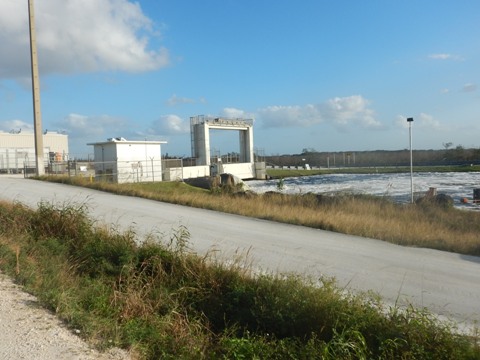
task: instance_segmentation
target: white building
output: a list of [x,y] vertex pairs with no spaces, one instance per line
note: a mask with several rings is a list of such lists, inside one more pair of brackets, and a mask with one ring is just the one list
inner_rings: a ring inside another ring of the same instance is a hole
[[[21,172],[26,167],[35,167],[35,144],[34,133],[22,132],[21,131],[8,133],[0,131],[0,172]],[[44,162],[46,167],[53,161],[64,161],[68,160],[69,147],[68,146],[68,135],[55,132],[46,131],[43,135],[43,142]]]
[[130,141],[123,138],[112,138],[104,142],[92,143],[86,144],[94,146],[95,177],[98,180],[104,180],[119,183],[144,182],[151,182],[162,181],[162,169],[161,144],[167,144],[163,141]]

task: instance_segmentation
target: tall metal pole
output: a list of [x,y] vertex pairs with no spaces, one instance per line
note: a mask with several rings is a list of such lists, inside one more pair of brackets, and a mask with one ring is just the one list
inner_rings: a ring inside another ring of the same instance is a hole
[[412,143],[412,126],[413,118],[407,118],[407,122],[409,123],[409,132],[410,152],[410,173],[411,193],[411,202],[413,205],[414,201],[413,182],[413,162]]
[[31,64],[32,82],[33,103],[34,121],[34,137],[36,161],[36,175],[39,176],[44,175],[45,172],[44,165],[43,136],[41,116],[40,97],[40,87],[38,67],[38,63],[35,28],[34,7],[34,0],[28,0],[29,10],[29,21],[30,43]]

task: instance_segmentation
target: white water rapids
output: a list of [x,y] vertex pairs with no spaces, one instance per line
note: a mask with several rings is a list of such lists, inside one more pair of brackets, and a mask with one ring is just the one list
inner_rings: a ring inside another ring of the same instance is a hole
[[[359,194],[368,194],[390,198],[397,202],[405,203],[410,201],[411,195],[411,180],[410,173],[390,173],[388,174],[334,174],[284,178],[282,192],[288,194],[296,194],[315,193],[320,194],[340,192],[349,192]],[[413,188],[415,198],[421,196],[431,188],[436,188],[438,194],[445,194],[452,197],[457,208],[480,209],[480,204],[473,204],[473,190],[480,187],[480,172],[457,172],[437,173],[431,172],[429,173],[413,173]],[[274,180],[255,180],[247,182],[248,188],[257,193],[263,193],[269,191],[279,191],[279,179]]]

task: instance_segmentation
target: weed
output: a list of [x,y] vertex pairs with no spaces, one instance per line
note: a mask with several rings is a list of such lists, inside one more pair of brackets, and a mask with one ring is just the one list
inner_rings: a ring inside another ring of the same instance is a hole
[[283,191],[285,187],[284,180],[283,178],[280,178],[277,182],[276,186],[277,190],[281,192]]

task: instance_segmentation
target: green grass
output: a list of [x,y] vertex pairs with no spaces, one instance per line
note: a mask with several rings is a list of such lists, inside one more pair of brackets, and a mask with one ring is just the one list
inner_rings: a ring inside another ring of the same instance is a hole
[[480,359],[479,337],[459,335],[453,325],[439,322],[424,310],[383,308],[379,297],[369,294],[346,294],[330,279],[313,280],[301,278],[293,274],[254,275],[246,257],[235,258],[230,265],[217,261],[213,254],[200,257],[188,251],[189,229],[180,227],[171,238],[157,239],[152,238],[139,245],[133,242],[133,232],[118,233],[95,227],[84,206],[57,208],[43,202],[35,212],[19,204],[0,203],[0,269],[8,273],[71,327],[80,330],[84,337],[99,348],[118,346],[129,350],[137,359],[464,359]]
[[185,197],[193,197],[211,194],[209,190],[203,189],[188,185],[182,182],[159,182],[137,183],[118,184],[100,181],[91,181],[87,178],[79,176],[78,177],[58,176],[44,176],[39,179],[52,182],[85,187],[121,195],[142,197],[160,200],[166,200]]

